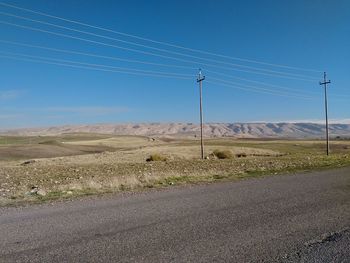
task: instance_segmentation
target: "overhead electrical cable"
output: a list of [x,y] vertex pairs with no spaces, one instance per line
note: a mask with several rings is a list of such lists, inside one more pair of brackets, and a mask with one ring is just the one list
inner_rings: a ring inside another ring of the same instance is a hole
[[297,92],[293,91],[291,92],[278,90],[274,89],[274,90],[262,87],[255,86],[238,83],[230,81],[227,81],[212,77],[207,77],[207,79],[215,81],[219,83],[223,83],[229,85],[235,85],[239,86],[253,89],[262,90],[270,92],[274,92],[278,93],[294,95],[299,96],[311,98],[310,95]]
[[[3,54],[13,56],[13,55],[18,56],[32,58],[36,59],[47,60],[62,63],[67,63],[81,65],[91,67],[98,67],[112,69],[122,70],[126,70],[136,72],[148,73],[153,74],[162,74],[172,76],[176,76],[192,78],[194,77],[194,75],[186,74],[171,73],[167,72],[157,71],[144,70],[121,67],[118,67],[107,65],[93,63],[89,63],[78,61],[62,59],[52,58],[51,57],[35,56],[21,53],[5,52],[0,52],[0,54]],[[279,92],[281,91],[268,89],[244,84],[237,84],[236,82],[228,81],[213,77],[210,76],[210,79],[215,81],[222,82],[226,84],[231,84],[238,85],[249,88],[264,90],[269,91]],[[290,90],[291,92],[296,93],[295,90]],[[306,95],[301,93],[300,93],[300,95]]]
[[274,63],[270,63],[262,61],[247,59],[243,58],[224,55],[192,48],[185,47],[181,45],[178,45],[156,40],[135,35],[113,30],[99,26],[96,26],[74,20],[64,18],[52,15],[46,13],[25,8],[6,3],[0,2],[0,5],[35,14],[52,18],[71,23],[78,25],[100,30],[107,32],[116,34],[132,38],[157,44],[163,45],[189,51],[223,58],[235,60],[263,65],[283,68],[296,70],[313,72],[318,73],[322,73],[321,70],[310,69],[279,64]]
[[[112,70],[101,68],[92,67],[75,65],[71,64],[63,63],[53,62],[42,60],[19,57],[3,55],[0,54],[0,57],[15,60],[29,62],[41,63],[45,64],[62,66],[72,68],[84,69],[89,70],[108,72],[115,73],[131,74],[133,75],[146,76],[167,78],[182,79],[187,80],[191,80],[194,78],[184,77],[173,76],[167,75],[163,75],[144,73],[131,72],[126,70]],[[215,85],[219,85],[233,88],[247,91],[260,93],[278,96],[294,98],[305,99],[310,100],[315,98],[310,97],[306,97],[298,96],[287,94],[277,93],[273,91],[269,91],[261,89],[254,89],[250,88],[242,87],[238,85],[230,85],[223,83],[218,83],[213,81],[207,80],[207,84],[208,83]]]
[[262,89],[256,89],[248,88],[237,85],[231,85],[223,83],[219,83],[208,80],[206,80],[206,82],[214,85],[219,85],[233,88],[242,90],[249,91],[266,94],[278,96],[294,98],[309,100],[314,99],[311,97],[306,97],[294,95],[279,93],[277,93],[273,91],[269,91]]
[[[35,48],[52,51],[86,56],[101,58],[113,60],[130,62],[135,63],[147,64],[159,66],[170,67],[174,67],[185,68],[193,70],[196,70],[197,68],[167,64],[162,64],[143,61],[136,60],[132,60],[100,55],[81,52],[53,48],[28,44],[11,41],[1,40],[0,38],[0,43],[4,43],[13,45],[17,45],[27,47]],[[228,77],[239,80],[249,82],[279,89],[295,92],[301,90],[298,90],[282,86],[276,85],[271,84],[259,81],[256,81],[231,75],[218,72],[206,69],[205,71],[216,75]],[[301,91],[304,92],[309,93],[308,95],[318,94],[317,92]],[[96,65],[104,67],[112,67],[108,66],[99,64],[89,64],[92,65]],[[341,96],[339,95],[333,95],[334,96]],[[220,81],[224,81],[221,78]],[[214,79],[213,77],[210,78]],[[22,55],[24,54],[19,54]],[[113,67],[116,68],[118,67]]]
[[88,63],[77,61],[61,59],[39,56],[29,55],[20,53],[6,52],[0,52],[0,54],[8,55],[13,56],[11,55],[26,57],[37,59],[47,60],[51,61],[67,63],[82,65],[86,66],[106,68],[121,70],[126,70],[136,72],[148,73],[153,74],[162,74],[170,76],[175,76],[193,78],[196,76],[194,75],[186,74],[182,74],[165,72],[157,71],[145,70],[137,69],[122,67],[118,67],[106,65],[90,63]]
[[[295,92],[296,91],[300,91],[308,95],[318,95],[321,93],[314,91],[316,92],[314,92],[307,90],[308,91],[298,89],[294,89],[290,87],[288,87],[277,85],[272,84],[260,81],[257,81],[249,79],[239,77],[228,74],[218,72],[206,69],[205,71],[216,75],[228,77],[234,79],[236,79],[262,85],[269,87],[283,89],[289,91]],[[350,96],[349,96],[342,94],[331,94],[330,92],[330,96],[332,97],[345,98],[350,98]]]
[[[98,44],[101,45],[120,49],[135,52],[159,57],[169,59],[171,59],[183,62],[191,63],[195,63],[199,65],[224,69],[228,68],[215,65],[212,65],[200,62],[196,62],[189,60],[182,59],[158,54],[146,51],[143,51],[131,48],[124,47],[112,44],[108,44],[103,42],[87,39],[70,35],[54,32],[33,27],[21,25],[4,21],[0,21],[0,23],[20,28],[28,29],[33,31],[42,32],[62,37],[83,41],[94,44]],[[317,79],[305,78],[301,78],[290,76],[281,75],[261,72],[249,70],[244,70],[240,69],[230,68],[230,70],[249,73],[253,74],[257,74],[277,77],[282,78],[309,81],[313,82]]]
[[[8,55],[15,55],[33,58],[40,59],[48,60],[57,62],[72,63],[87,66],[99,67],[115,69],[129,70],[139,72],[158,74],[165,74],[184,77],[189,77],[189,78],[193,77],[193,75],[187,74],[167,73],[169,72],[152,71],[146,70],[132,69],[123,67],[117,67],[108,65],[92,63],[89,63],[77,61],[52,58],[50,58],[41,56],[37,56],[29,55],[21,53],[5,52],[0,52],[0,53]],[[269,85],[269,84],[257,81],[253,81],[246,79],[237,77],[237,79],[242,80],[254,82],[265,85],[280,89],[289,91],[293,92],[297,92],[297,90],[281,86],[273,85]],[[261,89],[261,87],[254,86],[250,86],[245,84],[238,84],[234,82],[230,81],[226,81],[221,79],[210,76],[210,79],[228,84],[231,84],[243,86],[250,88],[256,88]],[[4,41],[0,40],[0,42],[10,43],[14,43],[13,42],[9,41]],[[220,73],[212,71],[205,70],[208,72],[218,74]],[[264,89],[266,90],[279,92],[279,90],[272,90]],[[33,45],[29,45],[23,44],[26,46],[31,46]],[[309,94],[303,94],[306,95],[311,95]],[[79,51],[78,54],[80,54]]]
[[[12,41],[2,40],[0,38],[0,43],[2,43],[21,46],[39,49],[57,52],[71,54],[80,55],[90,57],[100,58],[105,59],[118,61],[122,61],[141,64],[158,66],[174,68],[180,68],[194,70],[198,69],[195,67],[185,66],[172,64],[168,64],[156,63],[138,60],[134,60],[121,58],[113,56],[108,56],[100,55],[92,53],[88,53],[63,49],[59,49],[45,46],[34,45]],[[205,71],[213,74],[239,80],[253,83],[275,88],[282,89],[289,91],[299,91],[293,88],[276,85],[260,81],[253,80],[235,76],[235,75],[226,74],[221,72],[210,70],[206,68]],[[315,95],[320,93],[308,91],[303,91],[301,92],[308,93],[311,95]],[[340,97],[344,97],[344,95],[335,94],[331,94],[331,96]]]
[[[183,79],[189,80],[194,78],[167,75],[163,75],[147,73],[143,73],[135,72],[124,70],[114,70],[102,68],[86,66],[83,66],[72,64],[55,62],[37,59],[26,58],[13,56],[3,55],[0,54],[0,57],[15,60],[30,62],[40,63],[67,67],[74,68],[91,70],[107,72],[118,73],[123,73],[128,74],[145,76],[160,77]],[[243,90],[256,92],[279,96],[299,98],[306,99],[310,99],[306,97],[296,96],[285,94],[267,91],[262,89],[261,90],[257,89],[251,89],[243,87],[224,84],[225,83],[216,83],[211,81],[207,81],[208,83],[212,83],[212,84],[232,87]]]
[[202,60],[209,62],[230,66],[254,70],[288,76],[308,78],[309,76],[298,74],[284,72],[266,69],[259,68],[251,66],[243,65],[234,63],[219,61],[212,59],[204,58],[187,54],[182,53],[154,47],[150,46],[129,41],[119,39],[102,35],[89,32],[68,27],[42,21],[12,14],[0,11],[0,14],[7,16],[13,17],[24,20],[42,24],[62,29],[71,31],[82,34],[85,34],[109,40],[120,42],[122,43],[150,49],[175,55]]
[[292,88],[279,85],[276,85],[260,81],[253,80],[239,77],[228,74],[223,73],[206,69],[205,71],[209,73],[211,73],[215,75],[222,76],[230,78],[239,80],[253,83],[269,87],[282,89],[285,90],[294,92],[297,91],[306,92],[304,93],[309,93],[309,95],[318,94],[320,93],[308,91],[295,89]]
[[155,74],[149,73],[143,73],[124,70],[112,70],[101,68],[75,65],[66,63],[51,62],[49,61],[34,59],[25,58],[12,56],[0,55],[0,57],[15,60],[31,62],[32,62],[55,65],[68,67],[82,69],[86,69],[91,70],[108,72],[129,74],[142,76],[161,77],[179,79],[184,79],[188,80],[193,79],[193,78],[168,75]]
[[28,43],[22,43],[13,41],[1,40],[0,38],[0,42],[3,43],[27,47],[39,49],[51,51],[64,53],[78,55],[86,56],[105,59],[135,63],[158,66],[166,67],[181,68],[185,69],[198,70],[198,68],[196,67],[185,66],[181,65],[169,64],[158,63],[145,61],[129,59],[122,58],[114,56],[110,56],[100,55],[92,53],[87,53],[78,51],[74,51],[63,49],[54,48],[45,46],[26,44]]
[[189,80],[194,78],[164,75],[158,74],[144,73],[140,73],[124,70],[112,70],[101,68],[96,68],[84,66],[80,66],[71,64],[63,63],[59,63],[41,60],[17,57],[12,56],[0,55],[0,57],[16,60],[34,62],[46,64],[56,65],[74,68],[85,69],[100,71],[118,73],[124,73],[128,74],[144,76],[161,77],[171,78],[180,79],[184,79]]
[[[160,77],[172,78],[179,79],[192,80],[193,76],[180,76],[162,72],[158,75],[157,72],[147,71],[135,71],[134,69],[122,68],[115,70],[116,67],[110,67],[111,69],[105,68],[109,66],[101,65],[91,64],[73,61],[58,59],[27,55],[21,54],[0,52],[0,57],[16,60],[48,64],[69,67],[74,68],[91,70],[108,72],[117,73],[121,73],[137,75],[145,76]],[[292,94],[274,90],[253,86],[244,85],[231,82],[227,82],[220,79],[212,78],[208,78],[207,82],[212,84],[235,88],[243,90],[273,95],[287,97],[305,99],[309,100],[312,99],[316,99],[313,97],[308,97],[297,94]],[[17,56],[11,56],[11,54],[18,55]],[[216,82],[210,80],[212,79],[216,81]]]

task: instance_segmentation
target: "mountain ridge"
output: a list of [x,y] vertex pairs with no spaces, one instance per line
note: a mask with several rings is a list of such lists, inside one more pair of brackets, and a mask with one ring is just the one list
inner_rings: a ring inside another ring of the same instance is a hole
[[[97,133],[119,135],[159,136],[186,136],[191,137],[199,134],[200,128],[198,124],[190,123],[130,123],[128,124],[98,124],[76,125],[67,125],[37,128],[29,128],[13,129],[1,132],[2,135],[34,136],[57,135],[68,133]],[[256,122],[252,123],[206,123],[204,126],[204,136],[209,137],[227,137],[250,138],[319,138],[324,137],[325,131],[325,125],[316,123],[295,123],[281,122],[277,123],[267,122]],[[345,136],[350,137],[350,124],[329,124],[330,136]]]

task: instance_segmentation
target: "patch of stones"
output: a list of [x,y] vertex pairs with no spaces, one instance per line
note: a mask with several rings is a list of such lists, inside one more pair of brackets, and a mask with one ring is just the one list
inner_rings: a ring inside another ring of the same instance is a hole
[[32,186],[30,191],[25,194],[28,195],[34,196],[32,195],[36,196],[35,195],[44,197],[45,195],[46,197],[47,193],[45,190],[41,189],[40,190],[38,186]]
[[37,161],[33,160],[26,160],[28,161],[24,161],[24,162],[20,164],[23,166],[24,166],[35,163]]

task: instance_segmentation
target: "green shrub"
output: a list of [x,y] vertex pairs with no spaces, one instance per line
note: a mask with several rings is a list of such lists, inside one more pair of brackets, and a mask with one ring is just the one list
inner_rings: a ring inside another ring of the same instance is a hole
[[155,153],[157,154],[151,154],[146,160],[147,162],[156,161],[167,161],[167,157],[161,154]]
[[219,159],[232,159],[234,156],[232,152],[233,151],[227,150],[215,150],[213,153],[213,155],[217,157]]

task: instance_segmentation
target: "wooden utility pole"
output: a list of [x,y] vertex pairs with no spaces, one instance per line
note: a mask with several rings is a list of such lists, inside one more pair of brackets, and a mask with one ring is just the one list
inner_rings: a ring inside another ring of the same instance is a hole
[[203,120],[202,103],[202,82],[205,78],[205,76],[203,76],[200,68],[197,80],[198,84],[199,83],[200,101],[200,132],[201,150],[201,159],[204,159],[204,153],[203,136]]
[[328,118],[328,109],[327,92],[327,84],[329,84],[332,82],[329,80],[327,81],[326,71],[325,73],[324,71],[324,75],[323,82],[320,82],[319,84],[324,86],[324,92],[325,108],[326,126],[326,144],[327,150],[326,148],[327,157],[329,154],[329,135]]

